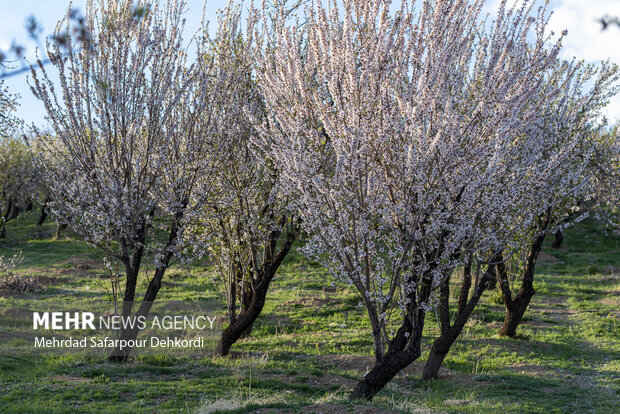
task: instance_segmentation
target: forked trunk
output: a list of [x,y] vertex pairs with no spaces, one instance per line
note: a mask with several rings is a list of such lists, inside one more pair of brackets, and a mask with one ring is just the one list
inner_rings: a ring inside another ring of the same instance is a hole
[[[375,362],[375,366],[368,372],[363,377],[358,383],[350,395],[350,400],[356,400],[363,399],[371,401],[378,392],[403,369],[420,357],[421,353],[420,343],[421,342],[425,311],[422,309],[417,309],[415,318],[415,327],[407,317],[394,338],[390,343],[388,350],[382,361]],[[405,334],[409,333],[409,337]]]
[[239,339],[249,337],[254,323],[259,316],[264,306],[270,280],[264,289],[257,290],[252,296],[252,300],[250,304],[247,308],[242,309],[236,320],[229,324],[223,331],[219,342],[215,351],[216,355],[224,356],[228,355],[230,349]]
[[[161,281],[165,272],[169,258],[162,267],[157,268],[154,275],[149,284],[139,308],[134,317],[148,317],[151,308],[161,287]],[[113,362],[126,362],[132,349],[130,346],[121,346],[120,342],[119,344],[108,358],[108,361]],[[133,329],[122,329],[121,332],[120,339],[124,339],[127,341],[136,339],[140,329],[135,328]],[[123,315],[126,311],[125,308],[129,309],[128,315],[131,315],[131,303],[127,307],[128,302],[124,302]]]
[[[233,344],[242,338],[249,337],[255,322],[263,310],[270,284],[280,265],[290,250],[299,232],[298,221],[287,234],[284,243],[275,254],[276,245],[280,234],[279,230],[271,233],[264,262],[252,281],[247,281],[243,287],[244,291],[240,314],[234,316],[234,303],[229,303],[229,314],[232,320],[222,332],[219,343],[214,351],[216,355],[223,356],[228,355]],[[230,287],[232,292],[236,292],[236,285]],[[229,300],[235,300],[235,293]]]
[[449,277],[442,283],[440,294],[441,318],[440,316],[441,332],[440,336],[435,339],[431,348],[428,359],[424,367],[423,374],[423,379],[429,379],[436,378],[439,372],[441,366],[452,345],[459,336],[483,293],[488,286],[490,281],[495,279],[494,270],[494,266],[490,265],[485,273],[476,286],[472,297],[467,301],[471,284],[471,266],[469,262],[464,269],[463,280],[459,297],[457,312],[454,323],[450,326],[449,303]]
[[[108,362],[121,363],[125,362],[128,360],[132,347],[125,347],[117,346],[114,350],[108,357]],[[122,341],[135,341],[140,330],[134,329],[122,329],[121,334],[119,338]]]
[[350,400],[356,400],[363,399],[371,401],[377,393],[403,369],[420,357],[420,346],[415,346],[406,350],[402,350],[393,354],[387,353],[383,361],[376,364],[358,383],[355,387],[350,396]]
[[512,307],[506,307],[506,312],[505,319],[499,333],[502,336],[515,337],[517,328],[521,322],[524,314],[534,293],[534,291],[529,295],[521,296],[518,301],[513,301]]
[[526,262],[524,273],[521,286],[518,292],[513,297],[508,279],[506,269],[503,261],[497,265],[497,269],[500,287],[502,291],[506,314],[504,322],[499,331],[500,335],[504,336],[515,337],[517,329],[532,298],[535,294],[533,284],[536,262],[545,238],[545,231],[548,225],[550,213],[549,212],[541,224],[542,233],[536,238],[530,248]]
[[[183,215],[183,209],[181,209],[175,216],[171,225],[170,232],[166,246],[166,252],[149,283],[139,308],[134,317],[147,317],[161,287],[163,277],[173,256],[173,252],[170,248],[176,241],[178,234],[178,227]],[[123,318],[127,318],[131,317],[138,275],[144,252],[144,242],[146,238],[146,218],[141,222],[140,231],[137,236],[139,242],[139,246],[134,252],[132,261],[126,254],[123,261],[125,265],[127,278],[123,300]],[[126,362],[133,347],[128,346],[121,346],[120,341],[119,344],[107,359],[111,362]],[[120,339],[131,340],[135,340],[139,332],[139,329],[121,329]],[[186,199],[183,203],[183,208],[188,204]],[[153,209],[149,214],[152,217],[154,213]]]
[[410,295],[409,312],[404,318],[401,326],[394,337],[388,344],[388,349],[382,360],[376,360],[373,368],[365,374],[355,387],[350,395],[350,400],[364,399],[370,401],[393,378],[403,369],[420,357],[421,353],[421,342],[426,312],[421,306],[414,306],[428,301],[432,288],[432,281],[428,276],[422,278],[419,299],[416,295],[415,289]]
[[249,337],[254,323],[260,314],[266,301],[266,297],[270,283],[275,274],[267,274],[263,272],[267,269],[263,268],[257,278],[260,281],[256,289],[252,290],[248,282],[244,287],[243,298],[241,311],[229,324],[223,331],[221,335],[220,340],[214,352],[220,356],[225,356],[229,353],[231,346],[240,339]]

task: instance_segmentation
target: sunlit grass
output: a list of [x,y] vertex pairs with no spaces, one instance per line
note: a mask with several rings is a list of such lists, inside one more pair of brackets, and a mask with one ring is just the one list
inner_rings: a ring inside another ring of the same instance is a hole
[[[125,413],[206,412],[225,411],[243,413],[266,407],[301,412],[302,406],[337,407],[343,411],[356,412],[346,398],[352,387],[372,363],[372,346],[367,318],[353,290],[335,285],[325,270],[295,253],[288,258],[274,281],[263,314],[256,323],[251,337],[234,345],[231,358],[214,358],[208,349],[184,355],[135,355],[124,365],[105,363],[105,355],[96,356],[77,353],[14,355],[15,343],[2,336],[0,340],[0,412],[46,413],[77,412]],[[565,232],[565,245],[559,250],[545,248],[546,260],[540,260],[535,282],[536,294],[515,340],[496,335],[505,314],[497,292],[487,292],[446,359],[438,381],[422,381],[419,375],[433,337],[438,333],[434,313],[429,314],[424,339],[422,358],[402,373],[376,396],[372,406],[385,412],[521,413],[614,412],[620,404],[620,275],[620,236],[605,232],[600,223],[589,220]],[[21,250],[25,259],[18,271],[55,279],[44,291],[25,294],[0,293],[0,310],[64,301],[72,308],[108,296],[103,268],[76,269],[75,257],[101,261],[101,253],[68,235],[60,240],[52,240],[53,222],[37,230],[35,213],[8,224],[7,239],[0,241],[0,254],[11,255]],[[215,270],[203,263],[187,268],[174,268],[167,274],[159,299],[224,304]],[[139,279],[142,289],[148,279],[146,274]]]

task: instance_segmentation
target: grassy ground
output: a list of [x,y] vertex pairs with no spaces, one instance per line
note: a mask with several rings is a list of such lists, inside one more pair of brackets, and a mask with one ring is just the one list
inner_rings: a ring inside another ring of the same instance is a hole
[[[214,358],[209,349],[172,355],[138,354],[123,366],[105,362],[105,357],[66,352],[25,355],[14,351],[14,339],[0,328],[0,411],[29,413],[84,412],[142,413],[195,412],[317,413],[452,412],[612,413],[620,406],[620,237],[604,233],[601,224],[590,220],[567,231],[564,247],[556,251],[547,246],[538,264],[535,286],[537,293],[515,340],[496,335],[504,315],[498,292],[487,292],[446,359],[438,381],[421,381],[420,375],[430,342],[437,333],[434,314],[429,315],[422,358],[396,377],[369,405],[350,405],[346,395],[372,363],[372,345],[365,314],[353,292],[332,283],[323,269],[295,254],[288,258],[274,283],[265,309],[251,337],[235,345],[231,358]],[[73,308],[108,295],[99,252],[70,237],[52,241],[52,223],[38,230],[34,214],[9,223],[7,239],[0,241],[0,255],[10,256],[21,250],[25,259],[18,269],[22,275],[36,275],[47,288],[33,293],[0,292],[0,316],[26,304],[64,303]],[[204,302],[222,301],[211,269],[204,266],[172,269],[158,299]]]

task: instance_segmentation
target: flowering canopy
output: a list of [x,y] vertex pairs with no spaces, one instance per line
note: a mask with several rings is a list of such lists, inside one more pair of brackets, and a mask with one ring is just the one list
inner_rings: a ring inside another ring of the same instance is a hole
[[[554,67],[560,43],[550,44],[545,32],[546,16],[544,9],[531,18],[531,2],[525,0],[520,8],[506,10],[504,1],[490,30],[479,19],[483,1],[426,1],[416,8],[415,2],[405,1],[393,16],[389,11],[390,1],[342,1],[343,12],[333,0],[326,11],[321,2],[313,2],[304,25],[287,26],[283,15],[276,19],[276,35],[263,38],[258,75],[272,117],[262,133],[273,138],[272,148],[282,168],[287,190],[297,196],[305,227],[312,237],[305,251],[328,266],[337,278],[356,287],[369,313],[373,329],[377,359],[381,359],[390,305],[396,298],[409,319],[417,309],[428,307],[429,292],[456,263],[462,251],[474,243],[480,248],[498,244],[497,236],[488,224],[523,220],[514,213],[525,207],[516,200],[529,200],[530,186],[526,177],[532,162],[531,149],[540,143],[518,139],[557,90],[545,84],[545,72]],[[526,36],[534,29],[535,42],[531,45]]]
[[[40,74],[33,68],[33,92],[45,105],[55,137],[41,139],[53,162],[39,158],[44,179],[49,187],[51,198],[50,209],[87,241],[102,248],[108,255],[119,259],[124,267],[126,277],[123,298],[123,316],[131,314],[140,269],[145,255],[153,257],[155,270],[146,290],[138,312],[146,316],[160,288],[163,274],[175,258],[191,260],[205,250],[186,230],[201,220],[215,189],[210,178],[217,167],[218,146],[205,137],[214,136],[217,131],[218,94],[223,92],[203,65],[187,64],[187,50],[182,38],[184,1],[170,0],[162,9],[157,2],[122,0],[88,1],[85,22],[90,36],[75,50],[67,34],[68,53],[63,53],[58,42],[48,45],[48,56],[59,73],[60,94],[41,61],[38,62]],[[115,361],[125,361],[130,349],[118,349],[110,358]],[[121,332],[122,339],[135,339],[136,330]],[[71,32],[69,26],[63,31],[60,23],[55,37]]]
[[[182,1],[171,1],[161,10],[157,3],[116,0],[88,3],[86,20],[91,36],[80,49],[68,48],[67,55],[56,43],[48,45],[48,55],[59,73],[60,94],[44,66],[39,64],[40,74],[33,68],[33,93],[44,102],[55,136],[42,138],[51,156],[63,161],[53,164],[41,159],[43,174],[52,195],[51,210],[88,241],[125,260],[148,245],[155,257],[155,264],[160,265],[166,256],[181,254],[186,246],[182,229],[202,215],[202,209],[212,193],[208,178],[214,168],[213,159],[206,154],[217,151],[201,138],[212,129],[215,109],[208,94],[217,92],[198,68],[187,64],[187,54],[182,38]],[[165,242],[141,236],[147,226],[170,231],[171,219],[175,228],[175,236]],[[56,33],[62,33],[60,23]]]

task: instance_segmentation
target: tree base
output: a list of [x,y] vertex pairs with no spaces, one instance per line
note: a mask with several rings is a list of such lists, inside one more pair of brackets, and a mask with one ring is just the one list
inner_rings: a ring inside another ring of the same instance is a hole
[[395,376],[403,369],[408,366],[420,356],[420,350],[419,349],[397,352],[392,354],[388,353],[383,361],[376,364],[372,370],[365,374],[363,378],[359,381],[350,395],[350,400],[364,400],[371,401],[376,394]]
[[428,380],[432,379],[437,378],[440,368],[447,354],[438,352],[431,349],[428,359],[424,367],[422,377],[424,380]]

